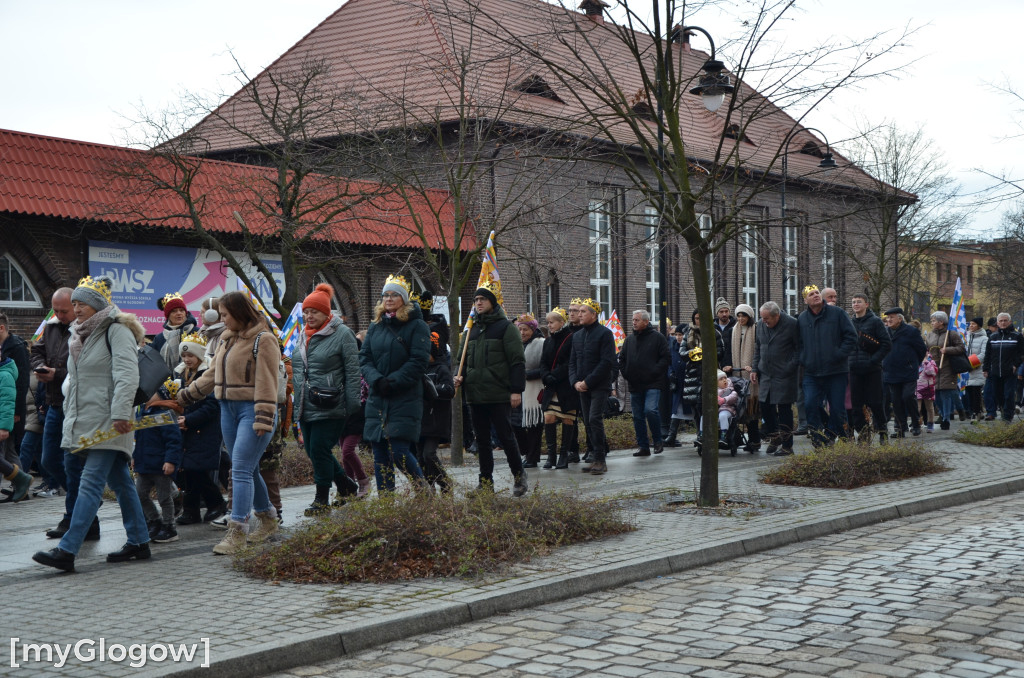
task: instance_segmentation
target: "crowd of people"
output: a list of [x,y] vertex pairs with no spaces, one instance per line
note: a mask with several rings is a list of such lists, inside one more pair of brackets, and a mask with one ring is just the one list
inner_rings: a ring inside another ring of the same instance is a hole
[[[455,486],[437,452],[451,437],[453,396],[462,389],[465,444],[478,460],[477,492],[494,492],[494,453],[504,452],[515,497],[527,494],[529,469],[565,470],[578,463],[585,474],[608,472],[605,418],[619,410],[619,384],[629,393],[638,457],[662,454],[690,426],[702,444],[703,365],[707,355],[716,354],[719,443],[742,431],[747,452],[792,455],[794,436],[809,434],[816,449],[844,438],[868,442],[948,428],[955,418],[1013,419],[1024,377],[1024,339],[1004,312],[988,321],[975,317],[964,335],[950,330],[947,313],[936,311],[924,329],[896,306],[876,316],[864,295],[853,294],[847,314],[832,289],[804,288],[805,309],[794,318],[770,300],[758,309],[717,299],[714,318],[703,326],[699,312],[662,335],[644,309],[632,313],[632,332],[617,351],[613,332],[600,322],[597,301],[578,298],[545,314],[543,327],[532,314],[506,315],[500,283],[487,281],[474,292],[472,326],[454,356],[446,317],[434,312],[431,293],[416,294],[401,275],[387,278],[367,331],[355,335],[331,309],[332,287],[322,283],[302,301],[303,332],[288,359],[267,319],[243,292],[203,301],[202,325],[187,311],[180,295],[172,292],[159,301],[167,322],[151,343],[171,375],[156,392],[140,394],[139,348],[147,343],[140,323],[112,303],[110,280],[85,277],[76,288],[59,288],[51,299],[53,314],[32,346],[8,331],[8,319],[0,312],[0,474],[10,482],[5,501],[64,496],[62,515],[46,536],[60,541],[32,557],[41,564],[71,572],[83,541],[99,539],[98,507],[106,484],[116,495],[128,541],[108,562],[149,559],[151,543],[176,542],[180,525],[207,524],[227,530],[212,552],[225,555],[275,534],[282,520],[277,470],[286,438],[296,428],[313,470],[314,494],[305,515],[315,517],[370,493],[371,479],[355,450],[362,441],[371,451],[377,493],[394,493],[399,470],[416,492],[452,492]],[[139,425],[171,410],[171,419]],[[30,469],[42,479],[33,492]]]

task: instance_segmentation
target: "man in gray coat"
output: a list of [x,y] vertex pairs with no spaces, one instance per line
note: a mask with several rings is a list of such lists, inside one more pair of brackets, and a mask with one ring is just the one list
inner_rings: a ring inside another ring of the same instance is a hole
[[757,324],[755,332],[755,346],[751,370],[751,381],[759,385],[759,398],[761,413],[765,423],[764,434],[769,440],[767,454],[778,456],[793,455],[793,405],[797,397],[797,372],[800,343],[799,327],[797,320],[782,312],[777,302],[770,301],[763,304],[759,310],[761,319]]

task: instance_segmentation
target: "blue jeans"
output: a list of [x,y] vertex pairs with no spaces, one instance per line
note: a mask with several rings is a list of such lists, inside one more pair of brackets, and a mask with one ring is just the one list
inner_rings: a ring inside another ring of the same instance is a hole
[[120,451],[94,448],[89,450],[84,460],[78,497],[68,530],[59,542],[59,548],[77,554],[102,502],[102,493],[105,485],[109,485],[115,493],[121,511],[123,524],[127,534],[127,542],[131,544],[144,544],[150,540],[142,507],[129,471],[127,455]]
[[659,408],[662,391],[658,389],[648,389],[643,391],[630,393],[630,397],[633,421],[637,443],[640,448],[649,448],[650,446],[647,430],[649,426],[652,439],[659,443],[662,439],[661,432],[661,420]]
[[[232,505],[230,520],[240,523],[247,522],[251,509],[261,513],[273,510],[264,480],[259,472],[259,462],[263,453],[273,437],[272,431],[257,436],[252,426],[255,420],[254,401],[220,400],[221,427],[224,444],[231,454]],[[276,413],[273,425],[277,424]]]
[[374,470],[376,485],[379,493],[388,492],[394,492],[396,487],[395,480],[395,468],[396,464],[415,479],[423,479],[424,475],[415,457],[411,451],[411,441],[393,438],[371,443],[374,462]]
[[995,385],[993,380],[991,377],[986,380],[983,389],[983,399],[986,416],[995,417],[997,413],[997,406],[995,394]]
[[[831,439],[844,434],[846,421],[845,399],[848,373],[841,373],[832,375],[818,376],[804,375],[803,382],[804,403],[808,428],[811,433],[812,443],[816,448],[826,443]],[[828,403],[829,410],[827,427],[821,416],[823,401]]]
[[[956,410],[956,404],[959,399],[959,389],[936,389],[936,401],[940,415],[940,420],[945,421],[951,420],[953,412]],[[1013,411],[1011,406],[1011,412]]]
[[56,487],[55,483],[50,475],[43,466],[41,461],[42,445],[42,434],[34,431],[25,431],[24,435],[19,453],[19,462],[21,467],[25,472],[29,472],[35,462],[40,468],[43,481],[47,487]]
[[73,515],[74,509],[80,490],[80,483],[86,460],[82,455],[76,455],[69,452],[63,452],[63,463],[67,493],[65,497],[65,514],[68,518]]
[[53,480],[53,487],[67,488],[66,476],[64,468],[64,453],[61,447],[63,422],[64,418],[62,407],[50,406],[45,416],[44,423],[44,429],[42,437],[41,467],[45,474]]

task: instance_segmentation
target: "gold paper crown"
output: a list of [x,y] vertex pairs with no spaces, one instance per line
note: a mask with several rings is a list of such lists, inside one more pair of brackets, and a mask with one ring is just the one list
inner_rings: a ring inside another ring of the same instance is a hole
[[579,306],[584,304],[584,300],[583,299],[578,297],[575,297],[571,300],[570,305],[575,305]]
[[399,275],[389,275],[385,282],[385,286],[392,284],[398,285],[404,288],[408,293],[411,289],[410,284],[403,276]]
[[586,306],[592,309],[596,314],[600,314],[601,310],[600,304],[596,301],[588,297],[580,302],[581,305]]
[[493,294],[499,305],[503,305],[503,297],[500,282],[493,280],[489,280],[478,286],[478,289],[485,289]]
[[87,275],[79,280],[77,286],[88,288],[100,294],[110,304],[112,299],[112,292],[109,279],[95,279]]
[[694,362],[701,361],[703,353],[702,348],[698,346],[692,349],[688,352],[688,356],[690,360]]
[[566,310],[560,307],[554,307],[550,312],[550,313],[559,315],[562,319],[564,323],[568,321],[568,315]]
[[819,288],[815,285],[811,284],[804,287],[803,292],[803,297],[807,297],[810,293],[819,291]]
[[176,399],[180,386],[178,380],[168,378],[162,385],[162,388],[168,393],[170,401]]
[[193,332],[182,337],[180,343],[184,343],[188,342],[201,345],[201,346],[206,347],[207,345],[207,339],[203,336],[197,332]]
[[410,292],[409,298],[411,302],[418,305],[421,301],[419,293],[412,291],[414,292]]
[[184,300],[180,293],[175,292],[173,293],[169,293],[164,295],[163,300],[164,304],[165,304],[174,299]]
[[432,310],[433,304],[433,298],[425,299],[419,296],[418,302],[422,310],[427,311]]
[[536,319],[532,313],[527,312],[520,315],[516,318],[516,323],[537,323]]

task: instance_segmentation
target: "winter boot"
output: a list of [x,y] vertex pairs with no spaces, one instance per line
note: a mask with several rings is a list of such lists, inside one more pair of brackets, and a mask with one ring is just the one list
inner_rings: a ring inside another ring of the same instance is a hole
[[246,524],[233,521],[229,521],[227,531],[222,541],[213,547],[213,553],[219,555],[231,555],[246,547]]
[[31,486],[32,481],[32,477],[14,465],[12,472],[4,477],[11,482],[13,491],[9,501],[13,502],[20,502],[26,495]]
[[256,528],[248,535],[248,539],[252,542],[257,543],[263,542],[273,534],[279,530],[279,524],[277,520],[276,510],[272,508],[266,511],[254,513],[257,520]]
[[547,458],[543,466],[544,469],[551,469],[555,467],[557,454],[557,423],[544,424],[545,439],[547,447]]
[[672,419],[670,424],[668,436],[663,441],[665,447],[679,447],[678,435],[681,421],[680,419]]
[[304,515],[308,517],[313,517],[328,514],[331,509],[329,502],[330,485],[318,485],[316,488],[316,494],[312,504],[304,511]]

